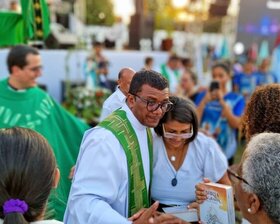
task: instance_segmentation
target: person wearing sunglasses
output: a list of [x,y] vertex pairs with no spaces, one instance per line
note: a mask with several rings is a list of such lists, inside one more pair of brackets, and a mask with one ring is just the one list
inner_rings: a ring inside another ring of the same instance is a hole
[[[156,126],[164,114],[172,108],[172,104],[169,100],[169,95],[168,82],[161,74],[151,70],[140,70],[133,76],[127,96],[125,105],[111,114],[98,124],[97,126],[85,133],[81,146],[74,175],[64,220],[65,224],[90,223],[98,224],[113,223],[119,223],[126,224],[133,223],[146,224],[151,216],[155,214],[159,203],[155,203],[150,207],[150,188],[152,180],[152,157],[153,153],[152,136],[150,129]],[[141,212],[141,208],[147,208],[145,211]]]
[[227,160],[215,140],[203,134],[198,132],[198,121],[194,106],[192,102],[179,97],[171,96],[170,101],[173,105],[172,110],[168,111],[160,121],[158,125],[155,129],[154,142],[154,165],[152,187],[151,189],[152,199],[160,202],[160,208],[171,206],[187,205],[195,201],[195,185],[203,180],[206,176],[214,182],[225,184],[229,184],[227,172]]

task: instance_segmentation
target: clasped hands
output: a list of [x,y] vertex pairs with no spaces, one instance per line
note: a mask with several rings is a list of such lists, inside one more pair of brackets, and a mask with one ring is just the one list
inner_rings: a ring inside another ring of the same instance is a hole
[[142,209],[138,212],[129,218],[129,220],[133,222],[133,224],[189,224],[189,222],[184,221],[172,215],[163,213],[157,212],[157,209],[159,205],[159,202],[155,202],[153,205],[148,208]]

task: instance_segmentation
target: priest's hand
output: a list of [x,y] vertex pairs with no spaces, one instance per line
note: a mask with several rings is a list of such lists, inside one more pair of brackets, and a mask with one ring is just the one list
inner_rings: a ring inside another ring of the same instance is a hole
[[69,179],[73,179],[74,174],[75,170],[75,164],[71,169],[68,177]]
[[148,224],[153,223],[149,221],[151,221],[153,216],[156,214],[157,209],[159,205],[159,202],[155,202],[153,205],[148,208],[144,209],[142,209],[138,212],[129,218],[129,220],[133,222],[133,224]]
[[163,213],[156,213],[158,214],[154,216],[154,217],[149,220],[151,224],[190,224],[190,223],[176,217],[172,215]]
[[148,208],[143,208],[140,210],[139,211],[129,218],[127,219],[130,221],[134,221],[138,219],[147,209]]

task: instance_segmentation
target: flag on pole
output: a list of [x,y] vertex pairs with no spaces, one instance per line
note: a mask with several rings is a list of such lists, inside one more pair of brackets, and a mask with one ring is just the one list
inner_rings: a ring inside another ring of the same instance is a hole
[[280,44],[280,33],[278,33],[275,40],[274,47],[275,48],[277,48]]
[[46,0],[21,0],[22,15],[24,24],[25,36],[27,40],[42,40],[46,38],[49,35],[50,31],[50,17],[48,7],[46,3]]
[[271,71],[274,75],[275,73],[276,78],[278,83],[280,83],[280,45],[276,46],[278,47],[275,47],[272,53],[271,67]]
[[252,44],[248,51],[248,58],[249,60],[253,60],[256,61],[258,56],[258,47],[257,43],[253,42],[255,43],[252,43]]
[[268,58],[270,56],[269,51],[269,44],[267,40],[263,40],[261,43],[259,51],[258,60],[259,64],[264,60],[262,59]]
[[0,13],[0,28],[1,26],[0,33],[0,47],[5,46],[12,46],[26,42],[23,40],[25,40],[24,36],[22,15],[18,13],[9,11],[6,12],[4,11]]
[[230,51],[228,42],[226,38],[227,37],[224,37],[221,47],[219,57],[223,59],[229,59],[230,57]]

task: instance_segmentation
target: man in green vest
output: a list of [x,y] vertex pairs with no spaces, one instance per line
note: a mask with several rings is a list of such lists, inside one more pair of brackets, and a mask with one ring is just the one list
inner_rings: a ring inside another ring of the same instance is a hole
[[42,134],[48,141],[52,147],[61,173],[60,183],[57,189],[53,193],[50,198],[48,214],[54,219],[62,220],[64,213],[71,183],[68,177],[70,172],[71,167],[75,164],[83,134],[83,133],[90,127],[69,113],[49,96],[46,92],[37,87],[37,78],[41,76],[42,66],[41,57],[37,49],[24,45],[19,45],[12,48],[8,54],[7,61],[8,69],[10,73],[9,77],[0,81],[0,128],[8,128],[16,126],[30,128]]
[[[155,127],[166,111],[172,109],[172,104],[169,100],[169,92],[167,80],[160,74],[153,71],[143,70],[136,73],[131,82],[125,105],[114,112],[94,128],[86,132],[82,142],[71,189],[64,219],[64,223],[68,224],[85,223],[103,224],[116,223],[127,224],[125,223],[145,224],[158,207],[157,202],[150,207],[150,189],[152,174],[152,140],[151,133],[149,128]],[[142,213],[136,213],[142,208],[148,208]]]

